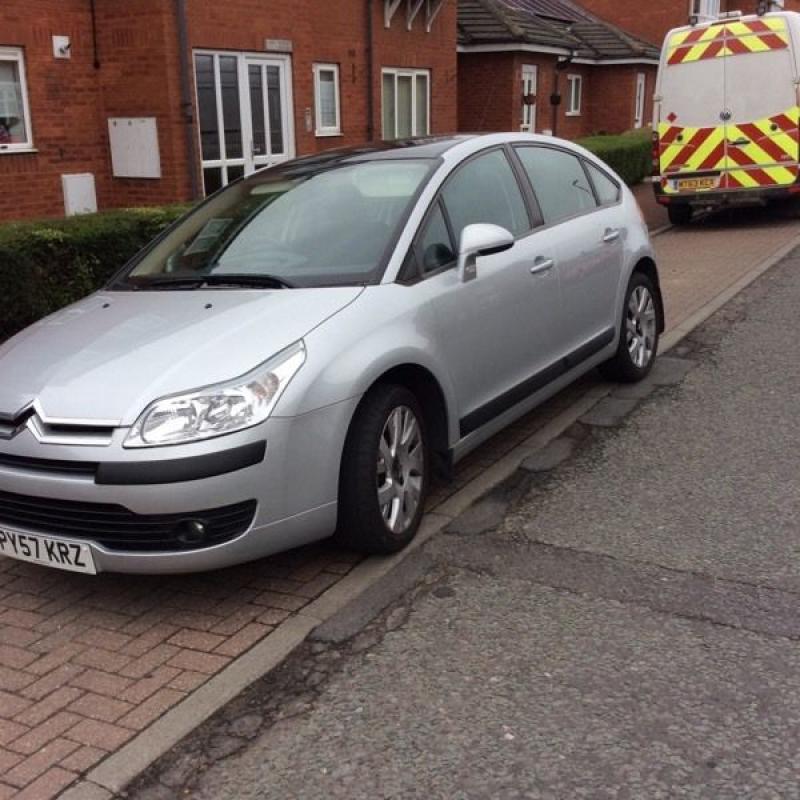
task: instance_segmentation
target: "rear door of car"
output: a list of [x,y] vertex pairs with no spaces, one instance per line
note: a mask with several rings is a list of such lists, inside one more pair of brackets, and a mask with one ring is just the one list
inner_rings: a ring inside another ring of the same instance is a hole
[[558,327],[559,353],[574,367],[613,341],[616,326],[616,302],[624,261],[625,219],[621,203],[621,187],[603,169],[592,167],[596,173],[591,179],[583,158],[577,154],[557,147],[534,144],[517,145],[514,149],[531,184],[552,243],[552,252],[561,285],[562,307]]

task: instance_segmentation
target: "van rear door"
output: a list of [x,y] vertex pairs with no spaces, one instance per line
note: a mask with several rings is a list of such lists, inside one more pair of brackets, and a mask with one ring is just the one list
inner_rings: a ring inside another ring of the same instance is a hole
[[749,188],[772,188],[790,185],[797,181],[800,150],[798,135],[799,115],[795,61],[787,20],[780,16],[767,16],[754,20],[728,23],[726,27],[725,68],[727,132],[727,159],[724,186],[729,189]]
[[659,78],[657,112],[659,143],[659,163],[662,188],[667,194],[698,193],[720,188],[726,165],[725,123],[721,116],[725,103],[725,28],[723,24],[676,31],[667,38]]
[[792,40],[785,16],[767,16],[756,19],[730,20],[700,28],[677,31],[669,37],[662,65],[658,125],[661,186],[666,194],[695,194],[717,190],[775,188],[791,185],[797,180],[800,155],[798,128],[800,113]]

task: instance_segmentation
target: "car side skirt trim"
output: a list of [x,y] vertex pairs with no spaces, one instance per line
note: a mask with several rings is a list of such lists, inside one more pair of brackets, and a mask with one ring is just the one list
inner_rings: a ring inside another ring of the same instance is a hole
[[460,434],[462,438],[479,429],[489,422],[589,359],[613,342],[616,332],[614,328],[609,328],[580,347],[477,409],[460,420]]
[[203,479],[233,472],[261,463],[264,459],[266,451],[266,442],[262,441],[223,451],[194,457],[159,461],[127,462],[113,462],[101,463],[98,467],[94,483],[101,485],[150,485],[176,483]]

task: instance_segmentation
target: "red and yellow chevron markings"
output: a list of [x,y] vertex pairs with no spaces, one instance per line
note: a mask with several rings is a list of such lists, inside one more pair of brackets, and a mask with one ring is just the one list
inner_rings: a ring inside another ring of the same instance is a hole
[[779,17],[766,17],[758,20],[729,22],[723,25],[715,25],[678,32],[671,37],[668,46],[667,63],[671,66],[716,58],[786,49],[789,47],[789,33],[784,19]]
[[735,123],[705,128],[689,128],[663,122],[659,127],[660,167],[664,192],[675,193],[681,191],[670,181],[699,173],[722,173],[718,186],[704,186],[705,191],[716,189],[731,189],[784,186],[794,184],[798,178],[798,161],[800,157],[800,106],[795,106],[782,113],[755,122]]

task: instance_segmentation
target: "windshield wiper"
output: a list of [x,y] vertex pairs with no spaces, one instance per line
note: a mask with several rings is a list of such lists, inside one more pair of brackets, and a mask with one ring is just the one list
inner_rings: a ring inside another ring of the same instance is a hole
[[295,284],[279,276],[268,274],[233,274],[214,273],[204,276],[204,285],[213,286],[238,286],[264,288],[276,288],[291,289],[296,288]]
[[138,290],[159,289],[182,289],[191,290],[209,287],[244,287],[289,289],[296,288],[295,285],[283,278],[267,274],[203,274],[189,277],[183,276],[170,276],[137,281],[118,285],[126,285]]

